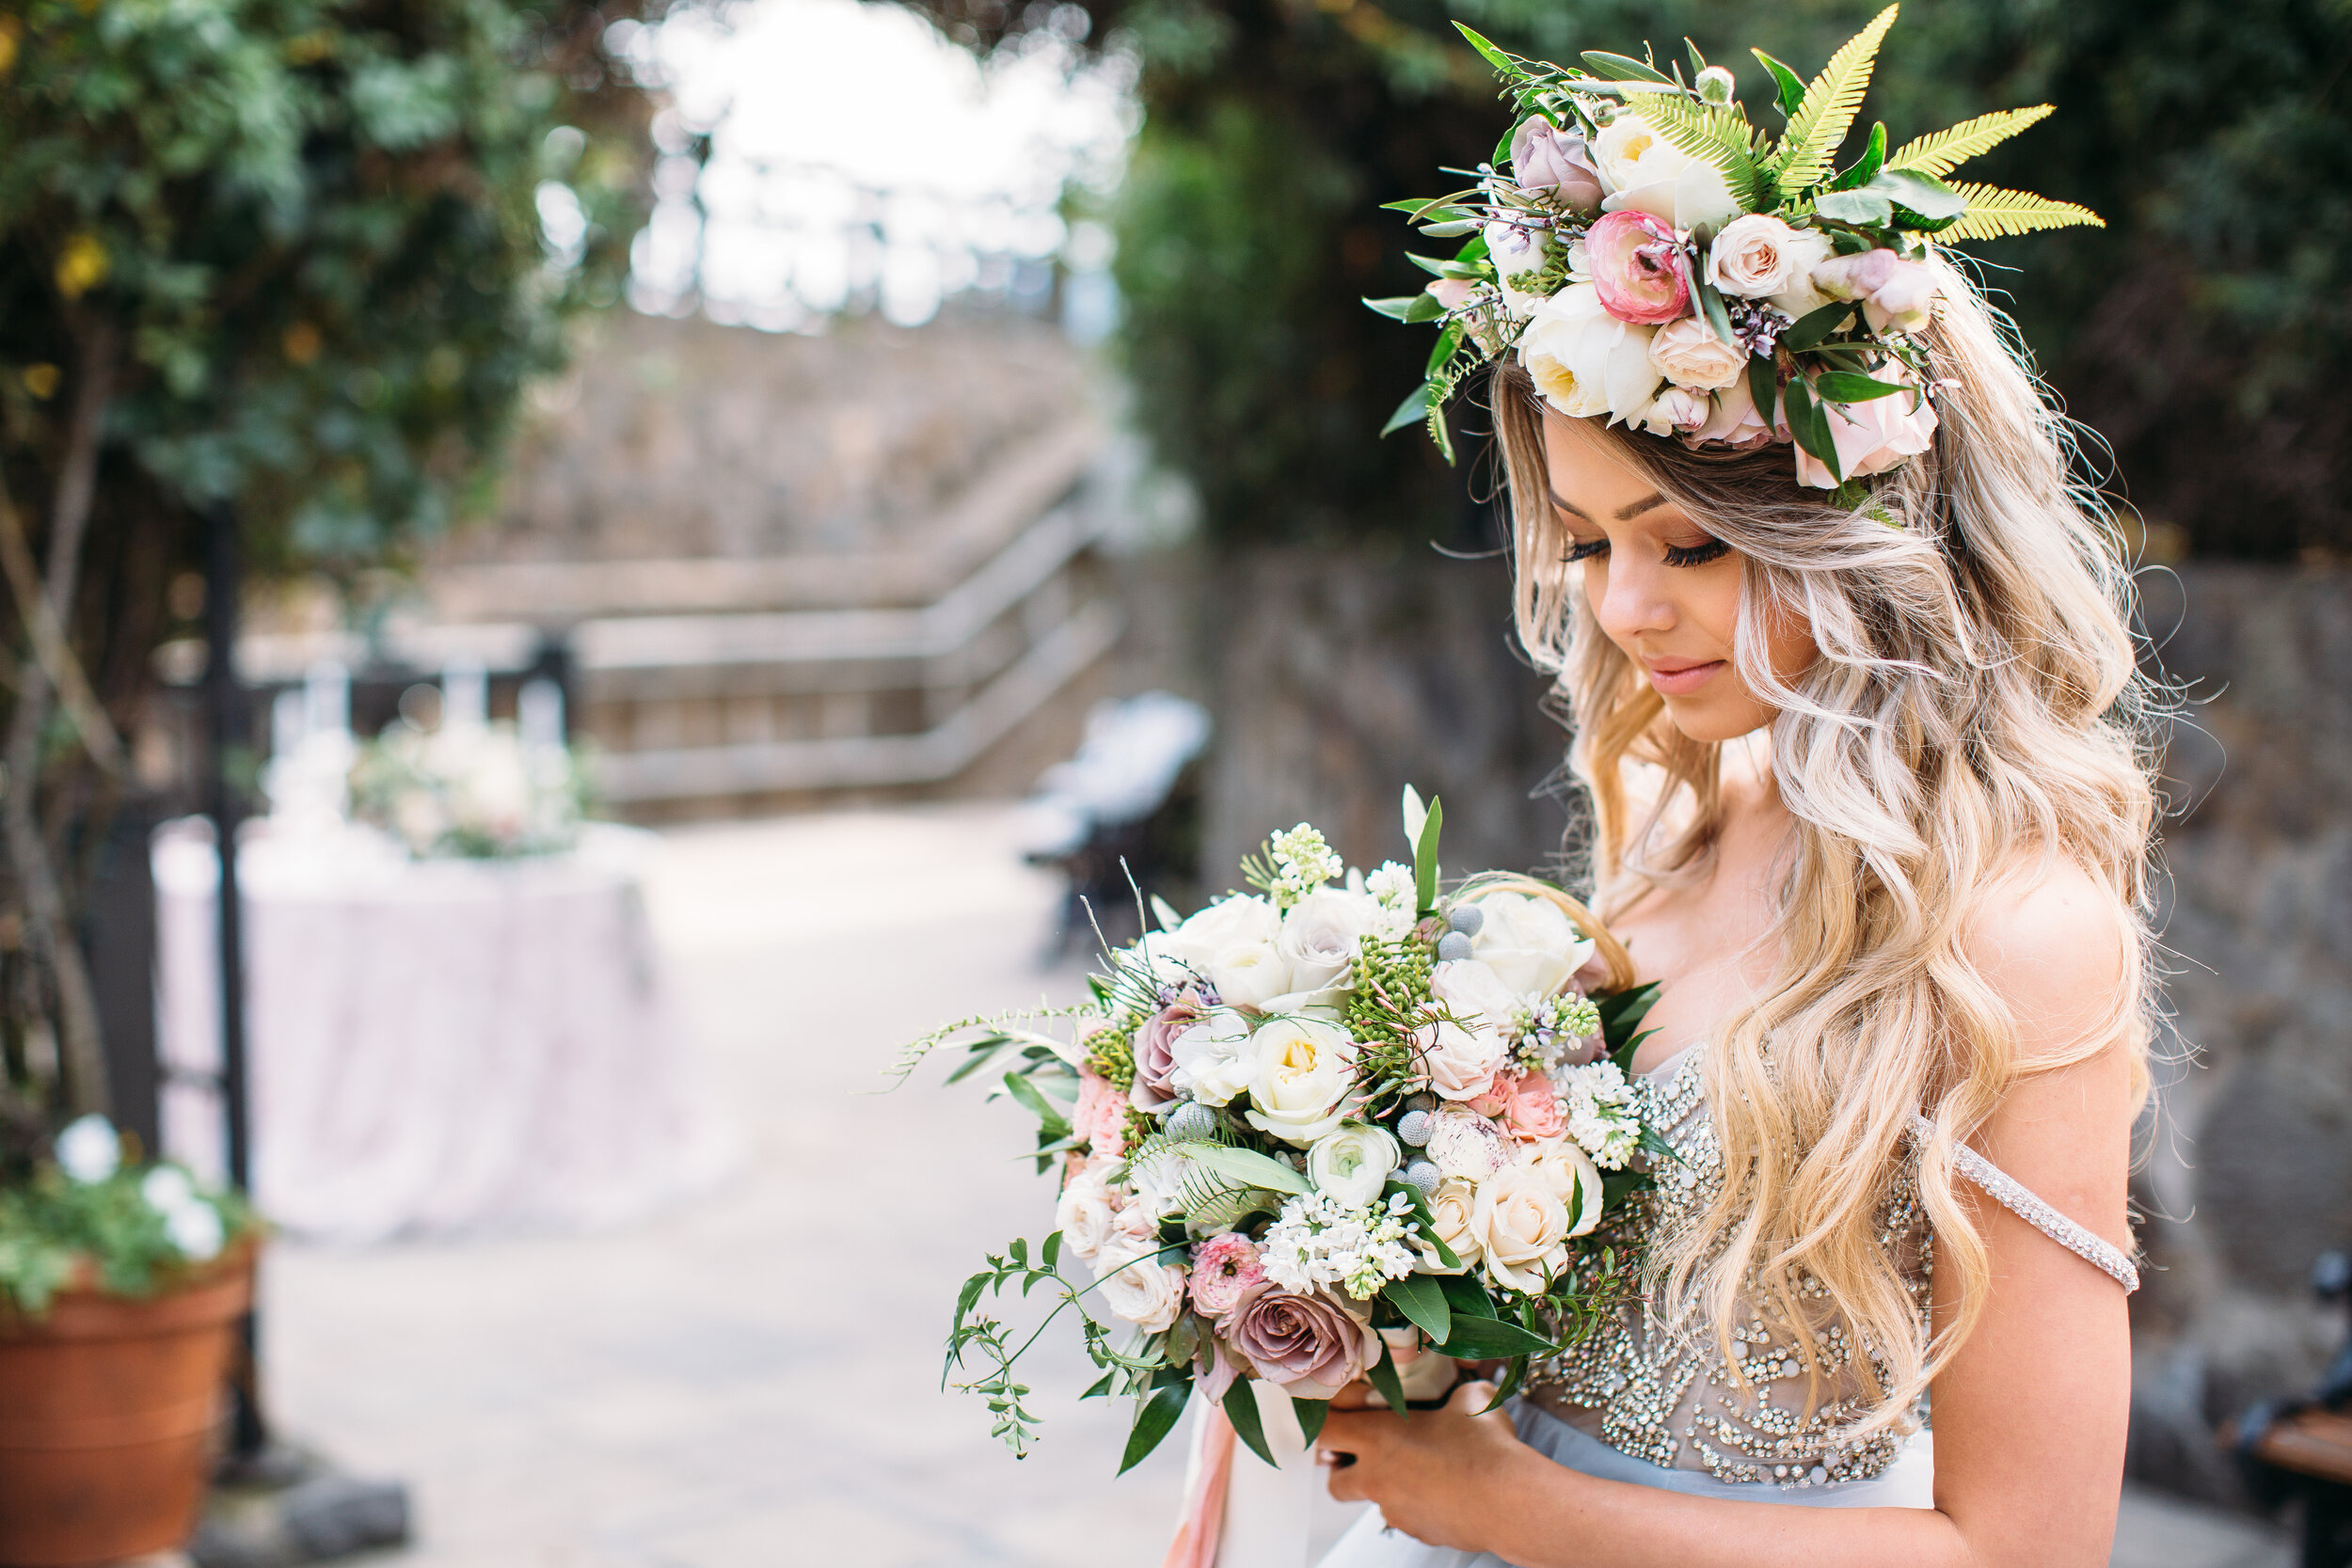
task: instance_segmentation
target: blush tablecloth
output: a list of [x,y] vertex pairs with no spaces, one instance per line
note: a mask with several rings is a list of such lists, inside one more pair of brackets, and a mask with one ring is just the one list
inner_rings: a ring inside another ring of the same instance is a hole
[[[639,1216],[718,1179],[734,1149],[668,1002],[645,918],[640,873],[659,841],[644,831],[595,824],[573,853],[521,861],[414,863],[363,835],[274,834],[262,823],[240,836],[254,1194],[264,1213],[291,1233],[351,1244],[397,1236],[601,1226]],[[206,1080],[220,1065],[216,914],[218,862],[207,823],[167,824],[152,845],[158,900],[159,1047],[167,1074],[164,1109],[165,1149],[210,1174],[223,1166],[221,1101]]]

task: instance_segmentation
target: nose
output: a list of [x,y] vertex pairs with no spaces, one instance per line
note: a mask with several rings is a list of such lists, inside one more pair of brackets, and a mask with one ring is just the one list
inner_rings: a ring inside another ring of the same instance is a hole
[[[1606,577],[1593,601],[1596,616],[1605,635],[1629,649],[1641,635],[1668,632],[1677,625],[1677,613],[1661,563],[1634,559],[1634,550],[1613,550],[1605,565]],[[1589,588],[1592,568],[1587,566]]]

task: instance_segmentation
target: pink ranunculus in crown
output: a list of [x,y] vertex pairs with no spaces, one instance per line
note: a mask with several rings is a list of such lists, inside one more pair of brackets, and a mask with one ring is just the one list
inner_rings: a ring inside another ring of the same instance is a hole
[[1620,320],[1641,325],[1661,325],[1691,313],[1692,281],[1689,255],[1677,242],[1672,225],[1651,214],[1634,209],[1607,214],[1593,225],[1584,241],[1585,259],[1604,309]]

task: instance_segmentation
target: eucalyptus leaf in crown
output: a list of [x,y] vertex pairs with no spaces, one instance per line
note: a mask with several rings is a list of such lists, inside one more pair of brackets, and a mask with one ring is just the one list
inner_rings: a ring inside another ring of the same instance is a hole
[[1422,293],[1365,302],[1385,315],[1440,327],[1423,380],[1382,433],[1422,421],[1451,461],[1443,404],[1476,369],[1515,351],[1543,399],[1565,416],[1620,422],[1693,446],[1738,450],[1789,443],[1803,483],[1836,490],[1926,451],[1934,436],[1937,386],[1921,334],[1932,320],[1945,269],[1931,263],[1938,244],[2103,221],[2087,208],[2026,193],[1946,180],[1956,166],[2046,117],[2048,104],[1991,113],[1891,150],[1882,122],[1851,166],[1834,168],[1899,8],[1888,6],[1809,82],[1758,49],[1785,124],[1776,139],[1750,122],[1732,71],[1708,63],[1687,40],[1688,65],[1588,51],[1575,68],[1511,55],[1466,26],[1459,29],[1501,74],[1518,119],[1470,188],[1393,204],[1428,237],[1464,241],[1452,257],[1410,257],[1435,277]]

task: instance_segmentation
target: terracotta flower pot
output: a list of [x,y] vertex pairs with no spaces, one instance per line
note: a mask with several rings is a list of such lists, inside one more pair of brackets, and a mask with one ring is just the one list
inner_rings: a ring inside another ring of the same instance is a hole
[[234,1325],[251,1299],[252,1248],[246,1247],[170,1292],[140,1301],[107,1296],[85,1289],[61,1291],[39,1320],[0,1307],[0,1563],[9,1568],[76,1568],[178,1547],[192,1534],[200,1515],[234,1339]]

